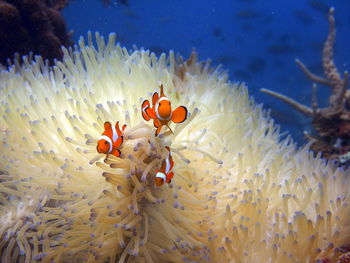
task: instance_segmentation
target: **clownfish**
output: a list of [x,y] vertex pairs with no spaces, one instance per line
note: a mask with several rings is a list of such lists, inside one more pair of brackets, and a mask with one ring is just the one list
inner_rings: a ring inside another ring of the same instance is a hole
[[119,121],[117,122],[116,123],[114,128],[108,120],[104,124],[104,131],[98,140],[97,149],[98,153],[100,153],[107,154],[106,158],[108,158],[108,155],[111,154],[117,157],[120,156],[121,152],[118,148],[120,148],[123,142],[123,133],[126,127],[126,123],[122,126],[122,130],[120,130],[119,125]]
[[148,100],[144,100],[142,104],[142,115],[145,120],[148,121],[153,118],[154,125],[157,129],[156,128],[155,137],[159,134],[163,125],[165,125],[171,130],[168,124],[170,120],[175,123],[179,123],[184,122],[187,118],[187,108],[184,106],[180,106],[173,111],[172,110],[171,103],[169,99],[165,95],[163,92],[163,85],[160,85],[160,97],[157,92],[154,92],[152,96],[152,108],[150,107],[150,103]]
[[168,154],[167,158],[162,160],[161,167],[160,169],[156,170],[156,175],[154,179],[155,181],[156,186],[160,187],[161,186],[165,183],[163,182],[170,183],[172,178],[173,178],[174,174],[172,171],[174,164],[174,162],[171,154],[170,149],[168,146],[164,147],[168,150]]

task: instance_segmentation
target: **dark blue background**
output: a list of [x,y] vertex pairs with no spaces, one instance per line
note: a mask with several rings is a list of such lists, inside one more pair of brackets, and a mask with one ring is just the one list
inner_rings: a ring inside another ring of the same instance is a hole
[[[309,106],[311,99],[311,83],[294,63],[295,58],[299,58],[315,73],[322,74],[321,54],[323,43],[328,33],[327,7],[334,6],[337,29],[335,52],[335,61],[341,74],[345,70],[350,70],[350,0],[323,1],[311,0],[271,0],[267,1],[257,0],[231,0],[216,1],[180,0],[176,1],[166,0],[129,0],[128,6],[115,1],[107,8],[98,0],[74,0],[63,11],[69,30],[73,30],[75,42],[89,30],[93,32],[98,31],[106,37],[111,32],[116,32],[121,45],[131,49],[133,45],[150,49],[158,54],[171,49],[187,58],[194,46],[201,60],[211,59],[214,65],[222,64],[224,69],[229,71],[230,81],[245,81],[256,102],[264,104],[265,108],[272,108],[272,115],[281,126],[283,131],[289,131],[300,145],[303,141],[303,130],[311,131],[310,120],[288,106],[265,94],[260,93],[259,89],[266,88],[283,93]],[[326,87],[320,87],[318,93],[319,104],[326,107],[330,89]]]

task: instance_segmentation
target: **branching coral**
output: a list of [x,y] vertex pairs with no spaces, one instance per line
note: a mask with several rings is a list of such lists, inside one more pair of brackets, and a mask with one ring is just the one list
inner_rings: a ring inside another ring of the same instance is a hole
[[[324,158],[337,160],[340,164],[349,165],[350,157],[350,114],[349,110],[350,102],[350,90],[348,90],[349,80],[349,75],[347,71],[344,72],[344,77],[342,78],[339,73],[334,62],[333,53],[333,48],[335,40],[335,28],[334,9],[330,8],[328,17],[329,21],[329,33],[324,45],[322,55],[325,78],[320,77],[310,72],[306,66],[298,59],[295,61],[308,78],[314,82],[312,90],[312,107],[305,106],[284,95],[272,91],[267,89],[260,90],[271,95],[285,102],[304,114],[313,118],[312,122],[317,134],[316,136],[307,135],[313,142],[310,148],[316,152],[321,152]],[[329,106],[324,108],[318,108],[316,94],[317,87],[315,83],[317,83],[331,87],[332,93],[329,99]]]
[[[249,99],[246,86],[229,83],[225,74],[219,70],[211,69],[208,64],[197,63],[194,54],[187,63],[177,62],[173,54],[157,56],[141,49],[130,52],[114,44],[115,36],[111,34],[107,43],[97,34],[95,48],[90,34],[87,46],[82,38],[77,48],[64,50],[65,58],[51,69],[45,66],[40,56],[30,64],[25,58],[23,68],[1,71],[1,138],[0,213],[5,222],[0,229],[0,251],[2,262],[53,262],[307,262],[313,262],[317,259],[335,260],[340,254],[340,247],[350,243],[349,175],[347,171],[335,167],[310,153],[307,146],[301,150],[296,150],[289,137],[281,141],[278,128],[263,110]],[[185,122],[172,127],[174,133],[165,131],[155,138],[153,128],[142,120],[140,109],[141,102],[157,89],[163,83],[167,95],[174,105],[186,105],[190,114]],[[126,123],[121,157],[110,156],[104,161],[104,156],[96,153],[96,142],[106,121]],[[154,184],[155,171],[168,153],[164,146],[170,146],[175,163],[172,183],[158,188]]]

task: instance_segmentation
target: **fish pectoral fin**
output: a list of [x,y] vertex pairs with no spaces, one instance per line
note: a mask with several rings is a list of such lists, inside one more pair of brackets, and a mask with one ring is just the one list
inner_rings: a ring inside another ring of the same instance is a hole
[[152,108],[147,108],[146,111],[146,113],[150,118],[155,119],[157,118],[156,113]]
[[118,149],[113,149],[111,153],[109,153],[115,156],[118,157],[121,155],[121,151]]
[[150,118],[146,112],[146,109],[150,108],[150,104],[148,100],[144,100],[141,107],[142,107],[141,111],[142,113],[142,117],[147,121],[151,120],[150,119]]
[[187,115],[188,111],[186,107],[184,106],[180,106],[174,110],[172,114],[172,121],[175,123],[179,123],[183,122],[187,119]]
[[123,141],[123,136],[120,136],[113,144],[113,148],[118,148],[122,145]]
[[156,119],[157,118],[156,113],[152,108],[147,108],[145,111],[149,118]]
[[174,174],[175,173],[171,172],[168,174],[167,174],[166,178],[167,176],[166,181],[168,183],[170,183],[172,178],[173,178]]

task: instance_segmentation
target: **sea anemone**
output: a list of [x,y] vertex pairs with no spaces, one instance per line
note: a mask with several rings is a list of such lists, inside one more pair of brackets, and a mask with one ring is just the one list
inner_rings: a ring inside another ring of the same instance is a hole
[[[111,34],[107,43],[96,33],[97,49],[90,33],[87,46],[81,37],[78,47],[63,50],[65,58],[50,69],[39,56],[33,61],[24,58],[24,66],[19,66],[17,62],[7,70],[0,73],[1,112],[0,215],[0,253],[2,262],[245,262],[314,262],[318,259],[337,260],[341,247],[350,243],[349,172],[312,155],[308,145],[298,151],[289,136],[283,138],[270,116],[250,99],[245,85],[230,83],[226,73],[210,67],[208,63],[198,63],[194,56],[186,63],[172,54],[157,56],[143,49],[130,51],[115,44],[115,35]],[[173,134],[164,127],[160,136],[154,137],[155,129],[142,119],[140,108],[143,99],[148,99],[161,83],[174,106],[185,105],[189,112],[188,120],[181,124],[172,124]],[[96,145],[105,121],[127,123],[120,157],[97,154]],[[155,171],[167,153],[165,146],[171,147],[175,164],[173,181],[158,188],[154,183]]]

